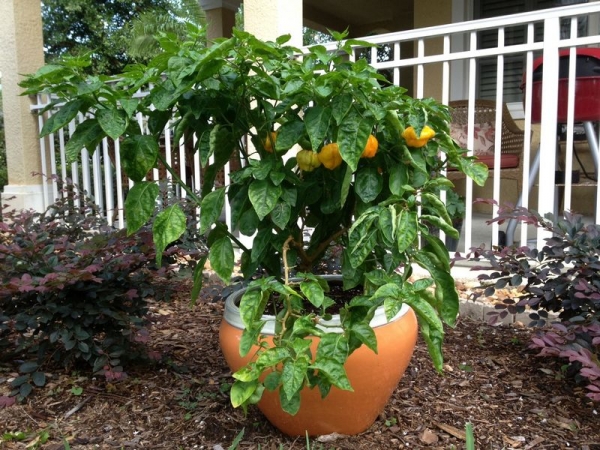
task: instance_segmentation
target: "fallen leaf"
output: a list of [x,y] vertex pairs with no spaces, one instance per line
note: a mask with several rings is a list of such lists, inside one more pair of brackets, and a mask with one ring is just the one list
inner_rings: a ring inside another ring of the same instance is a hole
[[327,435],[323,435],[316,438],[317,441],[323,443],[327,443],[336,441],[337,439],[345,437],[345,435],[334,432],[335,433],[332,433]]
[[434,444],[434,443],[438,442],[439,438],[437,434],[430,430],[430,429],[426,428],[423,432],[420,437],[420,440],[424,443],[428,445]]

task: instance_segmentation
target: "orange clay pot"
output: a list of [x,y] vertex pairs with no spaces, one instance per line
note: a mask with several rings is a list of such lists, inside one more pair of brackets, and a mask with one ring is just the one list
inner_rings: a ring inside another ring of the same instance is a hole
[[[404,304],[401,310],[388,324],[382,307],[378,309],[371,323],[377,337],[378,355],[363,345],[348,358],[345,368],[354,392],[344,391],[333,386],[328,396],[322,399],[318,388],[313,389],[305,388],[301,394],[301,404],[299,412],[293,416],[281,410],[278,393],[265,390],[258,407],[271,423],[284,433],[291,436],[304,436],[306,432],[309,436],[326,435],[335,432],[347,435],[353,435],[363,432],[373,424],[396,388],[408,365],[416,343],[418,326],[416,317],[412,309]],[[254,353],[252,349],[244,359],[239,354],[239,346],[243,327],[237,305],[243,294],[243,289],[229,296],[226,302],[224,318],[220,328],[220,344],[226,360],[233,373],[249,362]],[[268,321],[262,332],[266,335],[273,334],[274,316],[263,316],[263,320]],[[315,337],[312,349],[314,355],[319,340]]]

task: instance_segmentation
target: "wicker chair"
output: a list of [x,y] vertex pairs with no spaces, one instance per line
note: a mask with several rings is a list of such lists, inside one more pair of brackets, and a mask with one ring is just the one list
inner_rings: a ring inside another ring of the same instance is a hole
[[[514,179],[517,183],[518,193],[522,192],[523,166],[524,132],[514,122],[506,105],[504,103],[502,115],[501,157],[500,178]],[[475,100],[474,124],[475,132],[479,131],[481,140],[483,140],[482,133],[482,125],[492,127],[488,132],[487,138],[493,143],[494,138],[489,139],[489,133],[494,134],[493,128],[496,120],[496,102],[489,100]],[[468,99],[449,102],[452,117],[451,128],[451,133],[461,147],[466,148],[466,141],[461,142],[456,136],[456,130],[462,130],[466,135],[466,129],[468,125]],[[494,162],[493,147],[490,147],[491,154],[477,154],[477,147],[474,152],[480,161],[488,165],[490,180],[493,176],[494,170]],[[458,171],[449,171],[447,177],[452,180],[464,179],[465,175]]]

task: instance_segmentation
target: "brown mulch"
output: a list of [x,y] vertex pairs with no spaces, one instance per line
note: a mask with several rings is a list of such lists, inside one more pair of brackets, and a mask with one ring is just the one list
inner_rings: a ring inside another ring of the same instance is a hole
[[[152,354],[160,357],[159,364],[127,369],[128,379],[111,383],[83,372],[69,372],[50,378],[46,387],[35,392],[21,404],[0,410],[0,449],[38,448],[49,449],[228,449],[243,430],[238,449],[307,449],[306,439],[285,437],[271,426],[255,408],[246,415],[230,406],[227,390],[232,379],[218,347],[218,333],[223,301],[212,301],[208,288],[196,308],[190,308],[186,286],[182,286],[178,297],[172,303],[153,305],[149,346]],[[584,388],[565,378],[559,361],[539,358],[527,347],[532,330],[520,327],[496,327],[461,319],[456,329],[448,331],[445,346],[446,372],[439,376],[433,369],[424,344],[419,342],[408,370],[381,416],[367,431],[356,436],[329,436],[311,440],[310,449],[388,449],[411,448],[442,449],[465,448],[464,427],[467,422],[473,423],[477,449],[600,449],[600,406],[586,401]],[[0,367],[0,395],[8,393],[8,381],[15,376],[14,368]],[[27,440],[21,442],[7,441],[5,433],[25,432]]]

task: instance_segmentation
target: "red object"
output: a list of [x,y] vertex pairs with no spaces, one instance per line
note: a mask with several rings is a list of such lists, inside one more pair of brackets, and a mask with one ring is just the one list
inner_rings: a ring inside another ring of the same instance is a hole
[[[574,118],[575,122],[592,121],[600,121],[600,48],[577,48],[576,53],[575,102]],[[567,123],[568,88],[569,49],[559,51],[559,77],[557,123]],[[537,123],[541,122],[542,100],[542,73],[543,57],[538,57],[533,63],[532,100],[532,122]],[[526,78],[524,73],[521,89],[525,90]]]

